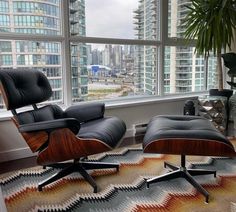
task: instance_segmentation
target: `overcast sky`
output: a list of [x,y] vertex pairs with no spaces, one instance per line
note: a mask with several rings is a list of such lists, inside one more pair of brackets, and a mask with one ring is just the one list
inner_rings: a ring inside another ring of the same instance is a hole
[[86,35],[89,36],[117,38],[129,38],[134,39],[134,34],[133,13],[134,9],[138,9],[138,0],[85,0],[86,22]]

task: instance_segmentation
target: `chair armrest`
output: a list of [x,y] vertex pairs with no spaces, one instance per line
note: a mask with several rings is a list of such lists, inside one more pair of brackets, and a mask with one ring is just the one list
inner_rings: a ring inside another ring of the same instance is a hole
[[105,104],[103,103],[96,103],[92,102],[94,103],[84,103],[76,105],[70,107],[65,110],[64,114],[66,118],[75,118],[81,123],[86,122],[104,117],[105,108]]
[[76,134],[77,134],[80,128],[80,124],[77,119],[71,118],[66,118],[62,119],[57,119],[48,121],[36,122],[28,124],[20,125],[18,129],[20,130],[18,131],[22,133],[25,132],[30,132],[41,131],[45,131],[62,128],[69,128]]

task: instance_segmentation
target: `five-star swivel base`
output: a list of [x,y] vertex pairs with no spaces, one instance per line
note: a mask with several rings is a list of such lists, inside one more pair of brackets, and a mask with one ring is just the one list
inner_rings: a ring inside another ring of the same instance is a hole
[[167,162],[164,162],[164,166],[165,168],[167,167],[174,171],[172,171],[163,175],[150,179],[147,180],[147,188],[149,188],[149,185],[153,183],[169,180],[181,177],[184,178],[191,184],[201,193],[205,196],[207,204],[209,200],[209,194],[197,181],[196,182],[192,176],[214,174],[214,177],[216,177],[216,171],[212,170],[196,169],[187,169],[185,166],[185,155],[181,155],[181,166],[179,167]]

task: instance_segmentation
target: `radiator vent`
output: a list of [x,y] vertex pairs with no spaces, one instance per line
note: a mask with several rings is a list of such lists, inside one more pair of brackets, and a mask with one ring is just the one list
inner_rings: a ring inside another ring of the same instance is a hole
[[144,136],[146,131],[147,123],[143,123],[141,124],[137,124],[133,125],[134,127],[134,136],[136,137],[140,136]]

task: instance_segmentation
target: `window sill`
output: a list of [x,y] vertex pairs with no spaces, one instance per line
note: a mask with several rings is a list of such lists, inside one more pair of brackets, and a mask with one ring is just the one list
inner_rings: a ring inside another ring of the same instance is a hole
[[[147,96],[149,97],[136,97],[119,100],[111,100],[99,101],[101,102],[105,102],[106,108],[107,109],[124,108],[129,107],[142,105],[149,104],[153,104],[167,102],[173,102],[181,100],[193,99],[197,99],[198,97],[199,96],[208,94],[208,92],[200,92],[198,93],[193,93],[177,95],[170,95],[162,97],[158,96],[153,97]],[[8,121],[12,117],[12,113],[9,111],[3,111],[1,112],[0,113],[0,121]],[[64,109],[65,109],[65,106],[59,105]]]
[[11,119],[12,115],[13,114],[9,111],[4,111],[0,112],[0,121],[7,121]]
[[199,92],[197,93],[193,93],[177,95],[168,95],[164,96],[146,97],[136,97],[123,100],[115,100],[105,101],[106,108],[109,109],[126,107],[130,107],[135,106],[149,104],[161,102],[161,103],[166,102],[172,102],[182,100],[192,99],[196,99],[200,96],[209,94],[207,93],[209,92]]

